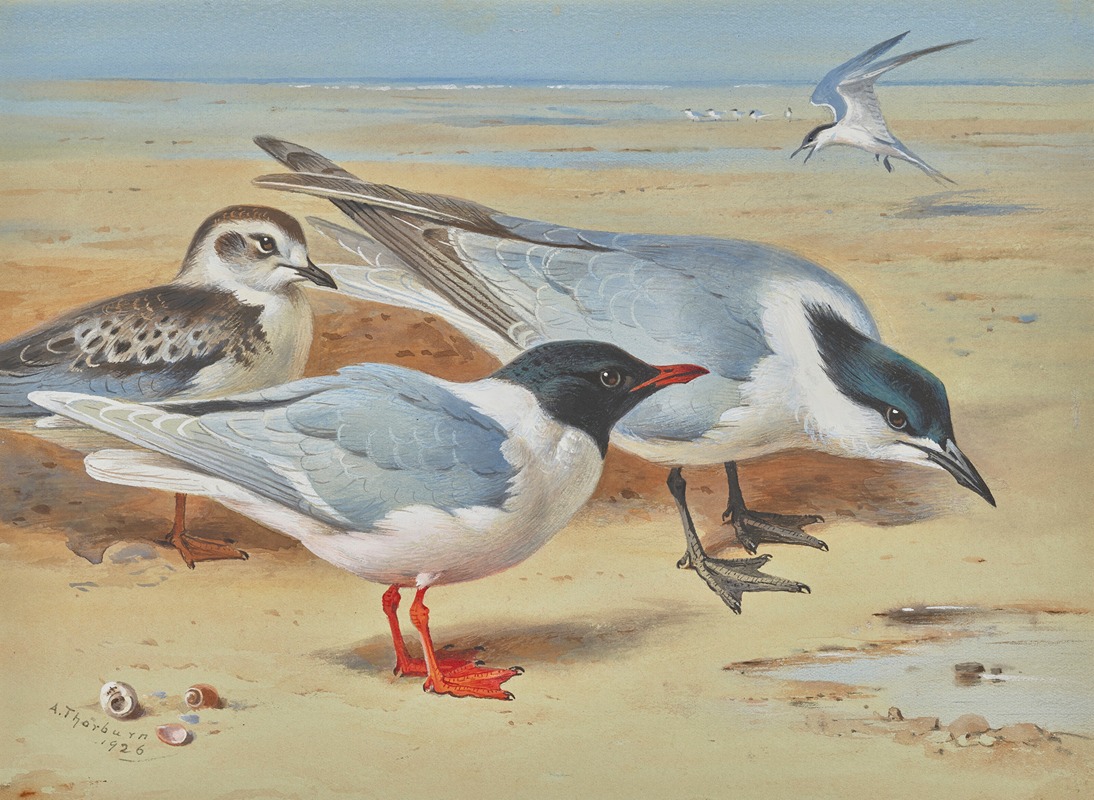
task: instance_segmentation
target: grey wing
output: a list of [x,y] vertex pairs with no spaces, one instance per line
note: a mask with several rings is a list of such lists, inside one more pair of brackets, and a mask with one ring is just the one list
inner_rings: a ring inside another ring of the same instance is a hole
[[836,91],[846,102],[846,119],[848,123],[861,127],[880,140],[902,146],[890,132],[884,119],[873,85],[881,75],[901,65],[925,55],[968,43],[975,40],[968,39],[935,46],[907,53],[872,64],[865,62],[846,72],[836,87]]
[[812,104],[831,108],[837,121],[843,118],[847,111],[846,102],[838,89],[841,83],[851,75],[865,67],[905,38],[910,31],[906,31],[901,34],[878,44],[838,66],[826,74],[815,89],[811,97]]
[[856,81],[839,85],[838,92],[845,102],[844,122],[850,126],[860,128],[878,141],[899,146],[899,143],[889,129],[880,107],[880,103],[875,93],[873,81]]
[[29,391],[69,391],[153,402],[180,394],[190,388],[197,373],[231,351],[238,355],[244,339],[220,336],[212,324],[203,329],[192,324],[200,304],[217,320],[238,328],[227,309],[217,314],[218,307],[228,305],[216,292],[184,292],[176,287],[162,287],[117,297],[72,312],[0,345],[0,416],[39,416],[43,411],[26,398]]
[[882,74],[904,64],[928,54],[973,42],[975,39],[965,39],[905,53],[873,64],[864,64],[848,73],[844,80],[848,82],[854,80],[868,81],[873,82]]
[[[423,504],[449,511],[479,505],[502,507],[515,471],[501,451],[507,435],[500,425],[426,375],[390,365],[365,364],[342,369],[337,377],[304,380],[274,390],[195,405],[189,410],[215,409],[199,417],[202,426],[242,453],[255,454],[299,491],[299,509],[339,526],[364,529],[397,508]],[[286,502],[283,494],[272,498]]]
[[103,398],[61,394],[40,398],[47,408],[177,459],[213,476],[225,478],[258,494],[343,529],[365,530],[394,510],[423,504],[451,511],[478,505],[502,507],[516,471],[501,452],[507,434],[497,423],[426,375],[392,366],[367,364],[344,369],[336,376],[301,380],[274,389],[218,400],[161,407],[139,406]]
[[[757,363],[771,352],[764,336],[756,294],[760,287],[759,277],[775,279],[795,256],[748,242],[598,233],[500,217],[499,222],[512,223],[519,238],[503,239],[454,231],[452,238],[461,259],[470,262],[485,284],[516,309],[541,340],[587,338],[611,342],[652,363],[700,363],[712,373],[684,387],[665,390],[643,402],[618,425],[622,434],[689,441],[711,429],[726,410],[737,405],[742,386]],[[545,242],[563,242],[570,246],[555,247]]]
[[519,312],[520,317],[544,339],[591,338],[613,342],[641,358],[661,363],[692,359],[725,378],[744,380],[760,357],[770,353],[759,320],[760,308],[755,302],[757,269],[763,266],[755,260],[766,255],[765,248],[721,240],[616,234],[586,231],[509,218],[497,218],[501,224],[513,224],[514,237],[506,239],[454,230],[450,237],[458,255],[495,292]]

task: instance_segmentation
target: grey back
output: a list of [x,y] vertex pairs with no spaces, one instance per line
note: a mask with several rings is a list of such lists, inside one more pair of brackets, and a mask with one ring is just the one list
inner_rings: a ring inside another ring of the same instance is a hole
[[170,453],[208,472],[234,481],[259,494],[343,529],[365,530],[394,510],[421,504],[451,512],[473,506],[501,507],[505,502],[516,471],[501,452],[508,435],[501,426],[429,376],[392,365],[365,364],[343,368],[336,376],[301,380],[268,390],[218,401],[168,405],[170,410],[199,417],[201,446]]

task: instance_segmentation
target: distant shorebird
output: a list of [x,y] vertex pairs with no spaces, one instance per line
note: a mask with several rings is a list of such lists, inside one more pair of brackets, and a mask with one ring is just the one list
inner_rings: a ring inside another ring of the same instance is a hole
[[893,172],[890,157],[907,161],[938,181],[954,182],[914,154],[891,133],[883,116],[874,88],[875,81],[884,73],[921,56],[975,41],[971,39],[956,41],[900,55],[880,62],[875,60],[891,49],[907,35],[907,31],[871,48],[830,71],[817,86],[811,97],[812,105],[829,107],[835,120],[810,130],[791,157],[806,149],[805,162],[816,152],[830,145],[844,145],[860,149],[875,155],[875,161],[883,158],[886,171]]
[[[302,228],[294,218],[276,209],[257,206],[231,206],[211,215],[197,230],[175,279],[166,285],[136,291],[76,309],[0,345],[0,419],[44,417],[44,409],[27,399],[31,391],[73,391],[142,402],[156,402],[209,397],[264,388],[301,376],[312,339],[312,311],[299,282],[306,281],[333,288],[334,280],[309,260]],[[177,494],[174,525],[166,537],[192,569],[196,561],[248,557],[229,544],[190,536],[185,526],[185,492]],[[38,424],[53,427],[47,419]]]
[[733,611],[740,612],[743,591],[806,591],[805,585],[758,573],[768,557],[726,560],[708,557],[702,547],[687,509],[681,466],[725,462],[730,494],[724,518],[750,553],[765,541],[828,547],[802,529],[820,517],[757,512],[747,508],[737,476],[737,460],[801,449],[939,468],[994,505],[988,486],[956,445],[946,390],[937,376],[884,344],[869,309],[851,287],[820,266],[790,252],[753,242],[702,237],[600,232],[514,217],[464,199],[423,193],[363,181],[312,150],[270,137],[257,137],[256,144],[295,172],[257,178],[259,186],[327,197],[362,230],[316,223],[365,263],[337,268],[342,291],[367,299],[419,309],[447,318],[473,341],[504,360],[539,342],[579,338],[612,342],[647,360],[702,363],[711,374],[650,399],[621,420],[612,437],[621,448],[671,468],[668,484],[684,523],[687,550],[679,565],[693,568]]
[[697,114],[689,107],[684,109],[682,113],[684,113],[687,118],[692,121],[702,121],[703,117]]
[[712,108],[706,109],[705,115],[706,119],[712,121],[722,121],[726,111],[717,111]]
[[761,119],[766,118],[770,116],[757,109],[754,109],[750,111],[748,116],[754,121],[758,121]]
[[787,106],[786,111],[785,110],[784,115],[788,123],[792,121],[793,113],[791,107]]
[[742,118],[743,114],[740,110],[736,108],[732,108],[729,113],[733,116],[734,121],[738,121]]
[[[620,418],[665,387],[687,383],[708,372],[690,363],[654,367],[607,343],[551,342],[523,354],[485,379],[467,383],[449,382],[394,365],[361,363],[329,376],[309,378],[262,391],[223,399],[160,408],[70,392],[33,392],[32,399],[55,412],[133,443],[145,451],[103,450],[86,458],[88,474],[107,482],[205,495],[299,541],[321,558],[364,579],[390,586],[382,598],[396,653],[396,674],[426,676],[425,690],[462,697],[512,699],[500,685],[523,671],[518,667],[494,669],[472,661],[457,661],[434,649],[424,597],[430,587],[480,579],[519,564],[543,546],[587,502],[599,480],[611,429]],[[402,587],[417,589],[409,616],[420,636],[424,660],[409,657],[396,615]]]

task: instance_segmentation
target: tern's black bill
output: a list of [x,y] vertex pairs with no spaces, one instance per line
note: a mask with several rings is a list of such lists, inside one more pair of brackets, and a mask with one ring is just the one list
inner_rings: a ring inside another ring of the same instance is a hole
[[959,484],[973,491],[995,508],[996,502],[988,486],[975,468],[952,440],[947,440],[942,451],[937,450],[909,442],[905,443],[926,453],[929,460],[947,470]]

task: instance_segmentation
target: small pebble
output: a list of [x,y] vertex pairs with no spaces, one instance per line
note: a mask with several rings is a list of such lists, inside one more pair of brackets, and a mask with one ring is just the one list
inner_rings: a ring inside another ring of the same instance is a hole
[[894,706],[889,708],[887,717],[889,721],[903,721],[904,718],[900,709]]
[[978,740],[974,739],[971,739],[969,734],[961,734],[960,736],[956,737],[955,742],[960,747],[967,747],[973,744]]
[[1030,723],[1021,723],[1005,726],[996,731],[998,737],[1010,742],[1016,742],[1028,744],[1032,744],[1040,740],[1043,736],[1043,732],[1037,725]]
[[976,674],[983,673],[985,669],[984,665],[978,662],[963,662],[954,665],[955,672],[963,674]]
[[984,734],[979,735],[978,740],[979,744],[986,747],[992,747],[996,741],[996,739],[985,732]]
[[178,717],[183,722],[190,724],[197,724],[200,720],[199,715],[195,714],[185,714]]
[[979,734],[987,732],[990,728],[988,721],[982,715],[972,714],[966,714],[959,717],[947,726],[948,730],[955,738],[965,734],[978,736]]

